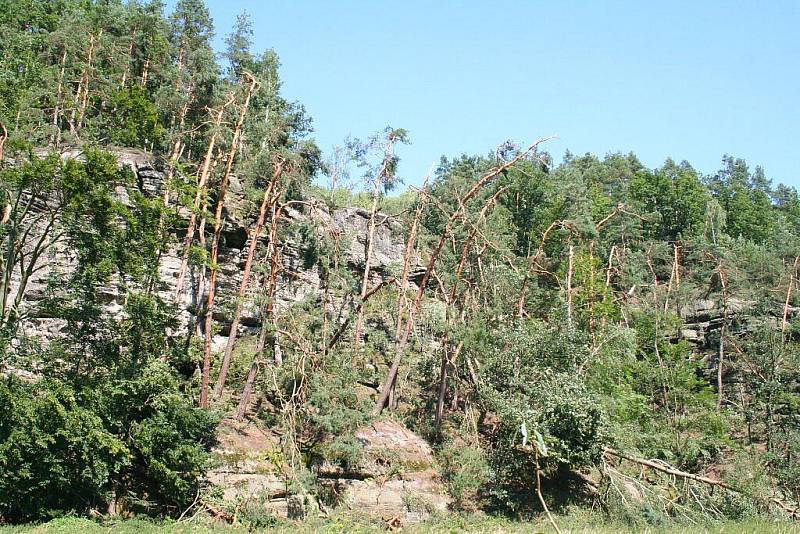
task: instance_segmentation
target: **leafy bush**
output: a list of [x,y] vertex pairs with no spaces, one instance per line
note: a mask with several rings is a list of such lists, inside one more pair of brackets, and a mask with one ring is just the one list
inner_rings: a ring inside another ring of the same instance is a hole
[[47,518],[86,510],[104,503],[110,489],[109,480],[129,463],[130,451],[121,439],[107,430],[99,416],[79,405],[74,391],[66,385],[48,381],[27,385],[11,375],[0,384],[0,517],[15,522]]
[[[127,206],[112,196],[113,188],[130,185],[130,173],[119,169],[111,154],[87,150],[85,163],[69,160],[57,170],[64,206],[60,222],[75,268],[68,276],[52,276],[42,308],[48,315],[66,321],[66,331],[40,351],[25,353],[27,346],[19,344],[15,349],[19,360],[33,364],[35,382],[23,382],[10,375],[0,386],[0,517],[10,521],[42,519],[52,516],[115,508],[120,500],[126,508],[166,514],[182,510],[195,498],[205,469],[217,419],[215,413],[195,408],[186,386],[167,361],[182,361],[181,348],[168,346],[167,332],[176,325],[175,310],[152,291],[158,263],[158,207],[131,189]],[[120,314],[109,314],[104,306],[104,293],[114,274],[119,276],[124,305]]]
[[487,336],[485,331],[473,330],[468,336],[465,346],[482,349],[482,378],[479,390],[482,404],[498,420],[487,447],[488,460],[492,470],[493,493],[502,505],[513,509],[530,500],[530,493],[534,487],[537,461],[543,470],[553,472],[565,468],[577,469],[598,462],[606,438],[606,421],[597,401],[587,389],[581,377],[574,371],[586,358],[586,351],[578,336],[570,331],[539,321],[530,321],[518,327],[505,329],[493,336]]
[[484,451],[478,448],[462,444],[458,445],[450,444],[441,450],[437,457],[440,465],[443,477],[447,485],[449,494],[453,499],[454,507],[461,510],[470,511],[480,508],[480,494],[489,480],[490,470]]

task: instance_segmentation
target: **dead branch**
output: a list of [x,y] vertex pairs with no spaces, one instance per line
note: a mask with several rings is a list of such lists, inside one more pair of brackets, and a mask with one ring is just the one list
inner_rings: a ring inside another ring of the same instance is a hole
[[[782,317],[782,321],[781,332],[784,333],[788,322],[788,315],[789,307],[792,291],[796,282],[798,267],[800,264],[800,255],[795,258],[792,270],[790,271],[789,280]],[[0,160],[2,159],[0,155]]]
[[[676,477],[694,481],[713,486],[722,488],[732,492],[744,495],[748,495],[744,490],[735,487],[723,481],[679,470],[668,465],[645,459],[633,457],[607,447],[603,449],[604,454],[626,460],[632,463],[658,471]],[[800,518],[800,509],[797,507],[792,508],[776,497],[771,497],[770,502],[788,514],[793,518]]]
[[408,316],[403,334],[396,344],[395,349],[395,357],[383,383],[381,394],[373,411],[373,415],[380,415],[388,399],[397,375],[411,330],[415,322],[416,318],[426,286],[443,247],[448,238],[457,219],[461,217],[466,203],[470,200],[491,180],[510,168],[522,159],[535,151],[538,146],[550,137],[535,141],[527,150],[522,151],[513,158],[480,177],[467,192],[459,200],[459,207],[451,214],[446,223],[439,241],[432,251],[429,261]]
[[215,304],[216,284],[219,268],[217,260],[223,222],[223,212],[226,193],[236,154],[239,144],[239,139],[244,121],[246,117],[250,101],[257,85],[256,80],[250,73],[244,72],[249,82],[244,102],[234,129],[232,142],[227,158],[226,167],[219,186],[219,195],[216,205],[214,223],[214,232],[211,246],[210,261],[210,274],[205,313],[205,325],[204,354],[200,395],[200,406],[204,408],[208,407],[208,392],[213,334],[213,313]]

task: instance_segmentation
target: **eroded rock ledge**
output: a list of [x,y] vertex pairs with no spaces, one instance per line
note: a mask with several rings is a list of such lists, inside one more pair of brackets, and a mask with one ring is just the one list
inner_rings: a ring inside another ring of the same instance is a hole
[[239,506],[255,503],[280,517],[301,518],[309,514],[324,513],[332,507],[343,507],[362,514],[385,518],[397,518],[404,523],[422,521],[434,513],[447,510],[450,500],[435,464],[432,449],[423,439],[395,421],[382,420],[360,429],[354,434],[363,446],[361,461],[357,465],[344,468],[325,463],[311,465],[317,488],[314,494],[307,492],[295,478],[282,453],[277,436],[261,430],[252,423],[224,422],[219,429],[219,445],[215,452],[218,463],[208,474],[210,482],[220,488],[227,503]]

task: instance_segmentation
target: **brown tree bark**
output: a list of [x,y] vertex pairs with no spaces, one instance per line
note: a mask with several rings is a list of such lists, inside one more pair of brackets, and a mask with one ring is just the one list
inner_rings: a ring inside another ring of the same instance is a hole
[[449,236],[455,223],[461,216],[466,203],[474,197],[487,183],[500,174],[534,151],[538,145],[547,139],[541,139],[532,144],[529,148],[480,177],[467,192],[460,199],[459,206],[448,219],[438,242],[433,249],[424,274],[409,312],[402,334],[395,344],[395,353],[393,361],[382,385],[381,393],[373,410],[373,415],[377,416],[383,411],[392,389],[405,351],[410,333],[415,323],[419,308],[426,286],[443,247]]
[[212,112],[213,118],[213,123],[211,136],[203,164],[198,177],[197,188],[192,211],[190,216],[186,234],[183,245],[182,261],[178,274],[174,298],[177,303],[183,291],[186,273],[188,268],[189,254],[194,237],[197,225],[197,220],[210,171],[219,130],[225,108],[233,102],[233,95],[230,94],[227,101],[220,106],[216,112]]
[[285,162],[280,160],[274,163],[274,169],[272,177],[263,195],[257,220],[252,231],[242,278],[237,297],[237,303],[222,361],[214,392],[217,397],[222,394],[229,369],[232,352],[234,348],[238,334],[238,328],[241,318],[244,300],[248,290],[251,272],[260,233],[265,220],[267,209],[270,204],[276,202],[277,198],[273,197],[273,192],[282,173]]
[[[263,364],[263,353],[266,345],[268,326],[270,324],[274,336],[277,331],[277,323],[274,311],[274,301],[277,285],[277,278],[280,261],[280,253],[277,242],[278,226],[285,204],[279,207],[273,202],[270,225],[269,244],[268,256],[270,261],[270,270],[265,293],[265,303],[263,309],[262,325],[258,343],[242,395],[236,413],[237,420],[241,420],[247,408],[259,367]],[[282,363],[277,338],[273,340],[275,362],[278,366]]]
[[[789,307],[791,300],[791,296],[797,277],[798,266],[800,265],[800,256],[796,256],[793,266],[790,272],[788,285],[782,317],[781,332],[784,333],[788,324],[788,319]],[[2,150],[0,150],[0,161],[2,161]]]
[[574,258],[574,250],[572,242],[570,241],[568,249],[568,268],[566,278],[566,290],[567,312],[567,321],[570,326],[572,325],[573,307],[572,282]]
[[146,87],[148,80],[149,73],[150,59],[146,58],[143,64],[142,68],[142,72],[140,80],[140,86],[143,90]]
[[210,262],[210,274],[205,313],[204,344],[204,353],[200,397],[200,405],[203,409],[208,407],[208,392],[213,333],[213,315],[216,293],[216,284],[219,268],[217,263],[220,237],[223,223],[223,212],[226,192],[241,133],[242,126],[248,110],[250,100],[258,82],[249,74],[249,83],[244,101],[233,134],[232,144],[228,154],[226,167],[219,186],[219,194],[215,210],[214,231],[211,245]]
[[[8,137],[8,131],[5,125],[0,121],[0,163],[4,162],[4,146],[6,141]],[[2,223],[5,224],[6,218],[4,215]]]
[[[679,470],[664,464],[645,459],[633,457],[610,448],[606,447],[603,451],[605,455],[623,459],[636,464],[673,476],[698,482],[705,484],[722,488],[735,493],[749,495],[747,492],[740,488],[735,487],[721,480],[716,479]],[[775,497],[770,497],[769,501],[788,514],[793,518],[800,516],[800,509],[788,506],[782,501]]]
[[404,252],[404,262],[399,286],[399,290],[396,311],[397,322],[395,336],[395,343],[399,340],[403,330],[402,314],[407,304],[407,298],[406,293],[408,289],[411,260],[413,254],[420,218],[427,202],[427,189],[428,177],[426,177],[419,195],[419,199],[411,225]]
[[89,39],[90,43],[87,55],[87,65],[83,72],[83,80],[82,84],[83,92],[80,102],[79,110],[76,129],[79,132],[82,128],[88,106],[89,92],[89,86],[91,78],[91,72],[94,59],[94,54],[96,50],[96,46],[103,34],[102,28],[96,37],[92,34],[89,35]]
[[[449,350],[449,333],[451,326],[451,319],[452,313],[450,309],[455,303],[458,286],[472,244],[478,232],[478,225],[484,219],[487,212],[505,188],[501,188],[486,202],[480,211],[476,222],[464,243],[456,270],[454,274],[455,278],[448,294],[445,295],[445,304],[447,308],[447,315],[442,345],[443,349],[439,381],[439,391],[435,416],[435,428],[440,428],[443,415],[445,398],[447,391],[447,375],[451,362],[448,356]],[[457,359],[462,347],[462,343],[458,343],[453,360]]]
[[[365,263],[360,294],[362,303],[369,290],[369,279],[371,264],[372,251],[376,222],[381,186],[385,183],[388,168],[392,153],[392,148],[396,138],[390,133],[384,151],[384,158],[382,162],[381,167],[375,179],[373,194],[365,246]],[[363,305],[358,310],[355,326],[354,348],[357,352],[361,342],[361,338],[363,318]]]
[[120,85],[123,90],[126,85],[128,76],[130,72],[130,66],[133,59],[133,53],[137,32],[137,28],[133,28],[131,33],[130,40],[128,48],[128,56],[123,73]]
[[724,402],[724,385],[723,381],[725,354],[724,342],[728,318],[728,301],[727,274],[724,270],[721,261],[716,269],[722,286],[723,312],[723,322],[720,331],[720,336],[718,350],[717,383],[718,389],[718,399],[717,406],[720,410]]
[[54,130],[51,139],[51,143],[57,148],[60,146],[61,134],[59,121],[61,112],[61,107],[63,103],[63,88],[65,73],[67,51],[65,46],[60,61],[59,77],[56,94],[56,101],[53,113],[53,126]]

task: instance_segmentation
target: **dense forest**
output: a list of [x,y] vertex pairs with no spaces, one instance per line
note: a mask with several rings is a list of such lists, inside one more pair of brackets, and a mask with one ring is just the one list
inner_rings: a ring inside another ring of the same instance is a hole
[[[108,519],[121,514],[178,519],[203,517],[257,526],[269,523],[258,503],[226,500],[207,474],[216,464],[221,429],[259,428],[276,444],[271,457],[286,482],[285,494],[311,496],[327,514],[341,504],[325,481],[331,471],[355,480],[366,463],[379,461],[388,479],[409,469],[390,450],[376,460],[356,433],[378,421],[391,421],[430,447],[437,479],[446,492],[447,512],[548,520],[555,527],[571,510],[640,527],[759,518],[784,522],[798,517],[800,497],[800,198],[793,187],[773,184],[760,168],[728,155],[714,174],[699,173],[685,160],[647,169],[633,154],[567,155],[555,164],[544,137],[486,147],[486,154],[443,157],[420,187],[405,188],[400,157],[414,134],[392,126],[323,154],[312,140],[312,123],[303,106],[282,97],[277,54],[252,49],[249,17],[240,15],[220,55],[211,48],[215,29],[203,0],[178,0],[169,14],[160,0],[0,0],[0,519],[0,523],[26,523],[73,515]],[[312,276],[314,289],[289,300],[288,287]],[[123,162],[125,153],[150,163],[149,174]],[[362,221],[356,229],[334,225],[344,212]],[[356,261],[348,254],[349,239],[360,249]]]

